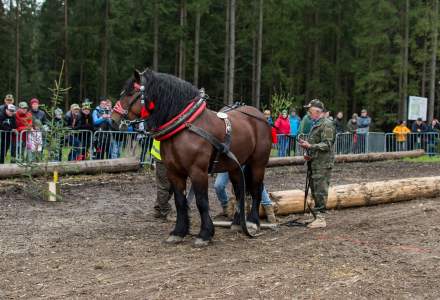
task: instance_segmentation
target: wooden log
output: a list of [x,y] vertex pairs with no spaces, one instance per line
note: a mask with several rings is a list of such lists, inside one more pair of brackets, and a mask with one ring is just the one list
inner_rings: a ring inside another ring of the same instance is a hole
[[[389,160],[405,158],[411,158],[423,156],[425,154],[424,150],[413,150],[415,151],[391,152],[370,153],[364,154],[354,154],[340,155],[336,155],[335,160],[336,163],[361,162],[367,162]],[[302,156],[298,156],[294,157],[271,157],[268,162],[267,167],[273,167],[293,165],[301,165],[305,163],[305,162]]]
[[[351,207],[373,205],[412,200],[419,198],[430,198],[437,197],[440,193],[440,176],[432,177],[412,178],[374,182],[370,182],[359,184],[352,184],[335,186],[330,188],[327,204],[327,209],[337,209]],[[269,193],[275,206],[275,213],[278,215],[286,215],[294,213],[304,213],[304,192],[300,190],[289,190]]]
[[15,164],[6,164],[0,165],[0,179],[15,177],[26,175],[39,176],[46,174],[52,174],[55,169],[61,174],[83,174],[112,173],[133,171],[137,171],[140,167],[139,159],[133,158],[120,158],[118,159],[94,160],[85,161],[61,162],[38,163],[29,168]]
[[[219,227],[230,228],[232,224],[232,221],[213,221],[213,225],[216,227]],[[270,229],[275,230],[277,229],[279,225],[278,224],[264,223],[260,223],[260,228],[263,229]]]

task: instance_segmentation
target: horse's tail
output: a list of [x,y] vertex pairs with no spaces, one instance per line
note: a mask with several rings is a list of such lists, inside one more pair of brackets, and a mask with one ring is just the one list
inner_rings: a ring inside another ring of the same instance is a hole
[[251,192],[252,180],[252,170],[251,166],[247,165],[245,165],[243,171],[244,175],[245,183],[246,190],[244,192],[249,194]]

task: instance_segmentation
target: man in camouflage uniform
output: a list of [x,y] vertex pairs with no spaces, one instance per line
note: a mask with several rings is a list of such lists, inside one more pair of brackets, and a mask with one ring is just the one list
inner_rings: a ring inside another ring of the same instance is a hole
[[308,154],[307,159],[311,159],[308,162],[308,167],[311,168],[311,180],[310,184],[312,196],[315,203],[314,211],[315,211],[317,218],[307,226],[310,228],[321,228],[326,227],[326,222],[323,214],[326,210],[326,204],[328,196],[328,191],[332,169],[334,162],[334,155],[335,129],[334,123],[323,115],[324,106],[321,101],[314,99],[307,106],[311,120],[314,122],[307,141],[303,140],[299,141],[301,147],[307,150]]

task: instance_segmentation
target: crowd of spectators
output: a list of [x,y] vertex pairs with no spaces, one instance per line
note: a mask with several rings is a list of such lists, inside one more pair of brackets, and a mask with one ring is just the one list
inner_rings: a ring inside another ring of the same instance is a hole
[[[297,139],[299,135],[307,135],[310,131],[314,124],[308,114],[304,115],[302,119],[298,114],[296,110],[292,108],[289,115],[287,110],[283,110],[274,121],[271,112],[266,109],[264,113],[269,123],[272,127],[272,132],[273,142],[276,146],[280,157],[294,155],[297,150]],[[362,109],[360,115],[353,113],[350,119],[346,122],[344,119],[344,114],[340,111],[333,117],[330,111],[325,111],[323,116],[332,120],[335,125],[336,133],[340,135],[340,138],[336,139],[336,147],[339,154],[344,153],[365,153],[367,150],[367,140],[372,124],[372,120],[366,109]],[[434,118],[428,125],[420,119],[412,123],[411,129],[407,128],[406,121],[399,121],[393,131],[392,139],[389,142],[394,148],[390,150],[403,151],[414,149],[424,149],[429,153],[433,153],[438,146],[438,134],[440,134],[440,124],[438,120]]]
[[[70,134],[63,134],[59,138],[59,147],[52,155],[52,160],[62,160],[64,145],[69,147],[68,160],[84,160],[92,156],[97,159],[109,159],[119,157],[124,142],[122,136],[112,132],[111,121],[112,103],[107,97],[101,97],[98,106],[92,109],[92,102],[86,98],[80,105],[75,103],[70,106],[70,110],[65,113],[59,107],[53,111],[53,121],[41,107],[39,99],[33,98],[28,102],[22,101],[16,107],[13,95],[9,94],[4,97],[4,102],[0,107],[0,164],[4,163],[9,151],[12,162],[17,157],[35,160],[39,159],[45,145],[45,138],[44,133],[49,130],[49,125],[64,130],[72,130]],[[265,110],[264,114],[272,128],[272,135],[273,143],[277,145],[278,156],[285,156],[294,155],[297,150],[297,140],[300,135],[307,135],[313,126],[313,121],[307,113],[301,118],[293,107],[290,111],[284,110],[277,116],[272,116],[270,110]],[[366,109],[362,109],[359,115],[355,112],[346,123],[343,112],[337,112],[334,119],[329,111],[324,111],[323,117],[333,120],[337,134],[346,134],[343,138],[335,140],[339,153],[366,153],[366,145],[372,121]],[[432,152],[438,147],[438,140],[428,133],[435,133],[440,134],[440,122],[435,118],[428,124],[419,119],[408,128],[406,121],[398,121],[393,131],[392,140],[388,143],[392,145],[392,150],[403,151],[417,148]],[[142,155],[144,159],[147,149],[145,136],[142,140]],[[94,132],[93,139],[89,132]],[[16,153],[19,148],[21,153]]]
[[[53,127],[59,129],[58,146],[56,150],[51,153],[51,160],[62,160],[64,146],[68,146],[69,150],[67,157],[69,161],[86,159],[93,155],[96,159],[115,158],[120,157],[120,149],[124,139],[116,133],[112,133],[111,122],[112,102],[105,97],[101,97],[98,107],[92,108],[92,102],[86,98],[81,105],[75,103],[70,106],[70,110],[64,114],[61,108],[56,108],[53,113],[53,121],[41,107],[38,99],[34,98],[27,102],[19,102],[17,108],[13,95],[9,94],[4,98],[4,102],[0,107],[0,163],[4,164],[8,151],[13,162],[17,158],[31,160],[39,160],[47,143],[46,133]],[[94,132],[94,140],[89,132]],[[18,148],[21,153],[16,153]]]

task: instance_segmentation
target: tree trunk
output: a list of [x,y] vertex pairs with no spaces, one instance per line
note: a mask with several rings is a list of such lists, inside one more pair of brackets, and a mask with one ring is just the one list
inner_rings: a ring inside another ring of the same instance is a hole
[[196,11],[195,30],[194,54],[194,72],[193,85],[197,87],[199,83],[199,58],[200,38],[200,24],[201,14],[200,7],[198,7]]
[[400,114],[399,118],[402,120],[407,120],[407,109],[408,87],[408,67],[409,45],[409,0],[406,0],[405,13],[405,26],[404,47],[403,68],[402,97],[400,103]]
[[225,15],[226,13],[225,22],[225,43],[224,64],[224,76],[223,85],[224,83],[223,90],[223,100],[224,104],[228,104],[228,86],[229,58],[229,50],[230,36],[229,38],[230,32],[230,0],[225,0]]
[[128,157],[126,158],[95,160],[60,162],[36,163],[30,168],[21,166],[17,164],[6,164],[0,165],[0,179],[5,178],[17,177],[30,174],[33,176],[40,176],[49,174],[56,170],[58,171],[60,175],[65,174],[90,174],[113,173],[136,171],[140,169],[139,159],[132,157]]
[[154,16],[153,23],[154,30],[153,28],[154,33],[154,37],[153,38],[154,42],[153,49],[153,69],[154,71],[158,71],[159,51],[159,16],[160,12],[159,5],[159,0],[155,0],[154,3]]
[[255,107],[256,101],[256,75],[257,47],[257,36],[258,26],[253,30],[252,37],[252,70],[251,95],[252,105],[254,105]]
[[[414,151],[392,152],[374,153],[362,154],[358,154],[336,155],[335,159],[335,163],[363,162],[381,161],[388,160],[400,159],[405,158],[411,158],[423,156],[426,153],[422,150],[412,150]],[[266,167],[275,167],[293,165],[304,165],[305,162],[303,157],[299,156],[294,156],[292,157],[271,157]]]
[[[425,97],[426,93],[426,78],[427,60],[425,59],[423,59],[422,70],[421,90],[421,96],[424,97]],[[428,49],[427,47],[428,43],[427,39],[424,39],[424,44],[423,53],[424,55],[427,53]]]
[[434,13],[432,23],[432,42],[431,65],[430,88],[429,100],[428,115],[428,120],[431,121],[434,117],[435,98],[436,82],[436,69],[437,47],[438,36],[439,12],[438,14],[439,6],[439,0],[434,0],[434,8],[433,6]]
[[260,104],[261,82],[261,73],[262,55],[262,51],[263,29],[263,4],[264,6],[263,0],[259,0],[259,14],[258,31],[258,35],[257,40],[258,40],[256,68],[256,76],[255,95],[255,99],[256,103],[254,105],[255,107],[260,108]]
[[107,92],[108,88],[107,89],[108,81],[108,52],[109,26],[109,22],[110,4],[110,0],[106,0],[105,3],[105,11],[104,32],[103,49],[102,70],[102,80],[101,95],[103,96],[107,96]]
[[[64,69],[65,87],[68,88],[69,86],[69,57],[68,36],[68,11],[69,7],[68,4],[68,0],[65,0],[64,3],[64,62]],[[65,111],[68,111],[69,107],[69,90],[67,90],[65,95],[64,102]]]
[[[314,92],[313,98],[320,97],[319,93],[320,87],[319,89],[320,81],[320,38],[317,33],[316,34],[315,32],[314,41],[314,49],[313,54],[314,52],[313,63],[313,94]],[[317,7],[315,8],[314,19],[314,26],[316,33],[318,29],[320,21],[319,8]]]
[[228,104],[233,104],[234,100],[234,86],[235,64],[235,17],[236,1],[234,0],[230,0],[230,28],[229,59],[229,63],[228,98]]
[[182,34],[180,38],[179,45],[179,66],[178,75],[181,79],[185,79],[185,75],[186,49],[186,41],[185,37],[187,18],[187,5],[186,0],[181,0],[180,13],[180,25]]
[[17,102],[19,102],[20,96],[20,0],[16,0],[15,19],[15,25],[16,29],[15,33],[16,41],[16,59],[15,78],[15,96],[17,100]]
[[[326,207],[329,209],[337,209],[350,207],[365,206],[405,201],[421,198],[432,198],[437,197],[440,192],[440,176],[435,177],[421,177],[386,181],[370,182],[359,184],[351,184],[335,186],[330,188]],[[304,212],[304,191],[298,190],[289,190],[270,193],[271,198],[274,203],[276,215],[285,215]]]
[[79,87],[80,95],[80,99],[84,99],[83,88],[83,83],[84,79],[83,77],[84,69],[84,65],[83,61],[81,61],[80,68],[80,76]]

